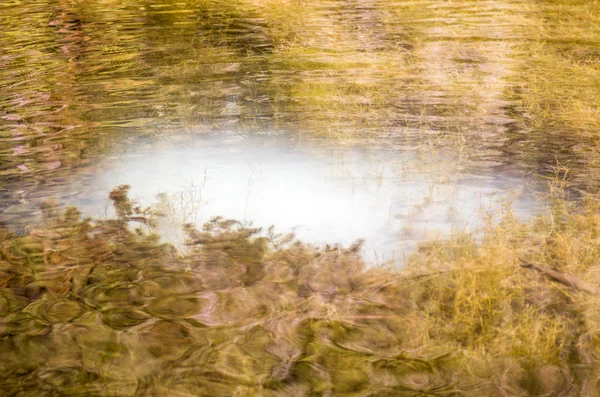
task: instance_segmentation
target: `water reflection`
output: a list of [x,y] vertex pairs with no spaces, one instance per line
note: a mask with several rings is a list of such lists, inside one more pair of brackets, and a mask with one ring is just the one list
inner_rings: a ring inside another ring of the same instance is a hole
[[[551,221],[526,226],[508,221],[479,244],[467,238],[427,245],[412,263],[426,278],[364,266],[354,250],[316,249],[278,239],[255,238],[251,230],[214,222],[210,234],[188,229],[193,245],[184,256],[140,231],[124,187],[111,194],[119,217],[101,221],[114,210],[106,198],[117,184],[131,184],[131,195],[166,215],[158,226],[162,237],[180,246],[182,222],[200,224],[216,215],[296,234],[312,244],[347,244],[365,238],[364,255],[371,263],[402,259],[422,238],[476,228],[494,220],[507,202],[525,219],[538,209],[528,184],[552,175],[557,161],[573,168],[560,167],[556,181],[593,192],[600,186],[598,135],[600,128],[599,3],[586,1],[356,0],[4,0],[0,2],[0,227],[0,261],[0,383],[6,395],[208,395],[212,396],[421,395],[563,395],[594,390],[598,373],[596,298],[569,291],[573,283],[548,287],[551,281],[520,268],[518,259],[523,253],[555,270],[570,272],[598,285],[598,206],[587,202],[583,216],[555,210]],[[36,223],[43,202],[58,199],[62,206],[76,205],[95,220],[80,220],[76,210],[60,211],[50,203],[44,206],[45,221]]]
[[118,185],[127,184],[131,186],[131,196],[148,206],[161,198],[172,222],[162,221],[162,236],[180,247],[183,240],[180,224],[189,222],[201,225],[216,216],[234,219],[266,229],[273,224],[276,232],[287,233],[292,231],[303,241],[320,245],[328,243],[347,245],[364,238],[364,254],[369,261],[399,260],[421,240],[442,233],[447,236],[451,231],[474,230],[480,226],[486,211],[497,210],[501,202],[511,202],[522,216],[527,217],[534,211],[535,201],[521,179],[491,174],[482,175],[458,174],[452,169],[453,156],[439,154],[434,161],[419,158],[418,152],[374,145],[345,145],[334,142],[300,142],[284,137],[249,136],[241,137],[234,135],[230,140],[189,138],[173,139],[171,143],[129,148],[88,182],[94,189],[76,199],[76,204],[92,215],[101,216],[110,205],[106,200],[111,189]]
[[[570,161],[577,187],[594,191],[598,180],[593,145],[578,135],[547,133],[555,123],[550,114],[527,113],[525,105],[545,102],[540,92],[525,89],[539,71],[528,69],[522,41],[536,39],[538,18],[535,7],[515,2],[457,2],[435,5],[431,2],[339,1],[282,2],[273,0],[113,2],[93,3],[37,0],[24,4],[9,2],[2,5],[0,45],[0,77],[4,95],[0,97],[0,174],[1,221],[27,227],[29,214],[42,200],[57,196],[66,205],[80,204],[96,215],[99,201],[118,183],[127,183],[148,203],[160,192],[197,199],[183,190],[201,190],[202,200],[198,205],[178,204],[182,212],[198,211],[182,217],[201,222],[215,214],[296,231],[299,237],[315,242],[348,242],[364,237],[371,251],[388,253],[400,238],[409,246],[430,231],[476,226],[475,216],[495,190],[520,189],[523,174],[549,175],[556,161]],[[129,150],[119,165],[121,177],[109,177],[116,171],[109,165],[121,146],[142,136],[172,137],[185,131],[222,134],[226,131],[262,132],[281,129],[300,139],[317,136],[328,139],[376,139],[382,147],[405,145],[400,153],[375,146],[340,150],[335,145],[289,146],[260,143],[197,144],[189,152],[180,148]],[[420,146],[435,149],[438,170],[457,157],[469,167],[481,168],[476,178],[460,168],[441,173],[406,166],[422,161],[405,144],[414,135]],[[206,185],[196,177],[206,169]]]
[[[51,174],[71,175],[71,169],[112,150],[115,141],[139,135],[173,133],[199,127],[217,133],[232,126],[249,131],[277,129],[337,138],[364,136],[400,138],[414,130],[466,141],[470,148],[462,154],[477,159],[487,158],[486,148],[502,152],[494,161],[517,163],[524,171],[548,174],[548,166],[568,159],[577,170],[579,186],[598,185],[589,143],[578,136],[567,144],[563,129],[547,140],[547,129],[554,129],[553,115],[526,113],[522,104],[545,102],[518,85],[531,74],[521,42],[537,38],[538,15],[534,7],[516,2],[457,2],[435,5],[431,2],[339,1],[282,2],[274,0],[201,1],[101,2],[92,3],[38,0],[26,3],[3,2],[0,18],[0,143],[1,199],[14,200],[16,191],[39,184],[39,179]],[[587,93],[588,82],[569,80],[574,92]],[[583,42],[575,53],[588,54]],[[591,112],[597,106],[573,106]]]

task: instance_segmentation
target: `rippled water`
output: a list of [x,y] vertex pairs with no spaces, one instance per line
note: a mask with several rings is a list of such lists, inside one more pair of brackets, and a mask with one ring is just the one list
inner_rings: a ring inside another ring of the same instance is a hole
[[[527,174],[544,173],[573,145],[536,139],[535,133],[524,140],[523,119],[506,93],[513,73],[524,63],[518,44],[529,32],[524,28],[532,23],[528,6],[519,2],[463,2],[439,5],[434,2],[283,2],[271,1],[135,2],[88,4],[38,1],[25,4],[6,2],[2,5],[1,129],[3,220],[9,224],[18,218],[23,228],[29,208],[43,198],[59,196],[74,205],[80,202],[77,189],[67,187],[74,175],[103,174],[103,158],[120,147],[119,143],[137,136],[168,137],[192,131],[220,136],[234,130],[242,135],[272,131],[303,137],[330,139],[353,139],[355,146],[376,144],[398,149],[386,157],[407,160],[401,148],[417,146],[459,158],[463,167],[474,167],[495,178],[518,178]],[[339,231],[332,235],[344,242],[359,237],[357,232],[342,238]],[[258,216],[257,223],[273,223],[283,219]],[[134,192],[146,189],[131,182]],[[196,148],[204,155],[211,146]],[[320,160],[307,167],[318,168]],[[168,179],[169,167],[161,174]],[[305,189],[318,190],[317,184]],[[345,224],[339,219],[332,226]]]
[[[354,275],[364,271],[350,252],[321,250],[318,254],[301,245],[287,251],[269,251],[242,231],[209,238],[197,231],[190,255],[181,258],[145,235],[127,229],[122,211],[120,220],[92,225],[77,221],[73,212],[57,216],[48,200],[76,207],[96,220],[115,215],[112,204],[130,203],[111,192],[119,184],[131,185],[130,196],[162,212],[158,232],[184,252],[182,223],[202,224],[217,215],[283,233],[294,231],[300,240],[320,246],[364,240],[363,255],[370,263],[399,262],[424,239],[477,229],[511,205],[522,220],[544,209],[534,194],[544,194],[548,178],[566,186],[566,197],[577,199],[584,192],[597,193],[599,185],[597,134],[600,118],[598,5],[574,0],[556,1],[218,0],[74,0],[6,0],[0,3],[0,223],[17,234],[0,229],[0,333],[0,351],[11,358],[4,363],[12,394],[28,392],[127,395],[168,395],[171,386],[185,395],[202,391],[203,395],[365,395],[402,384],[414,392],[453,392],[452,376],[430,374],[421,390],[400,371],[369,367],[369,374],[352,367],[401,345],[396,336],[404,322],[397,304],[405,299],[405,292],[387,292],[381,275],[370,280],[376,299],[368,300],[355,287]],[[336,310],[349,314],[330,322]],[[42,212],[50,225],[39,226]],[[372,327],[371,314],[381,323]],[[137,368],[123,375],[123,367]]]

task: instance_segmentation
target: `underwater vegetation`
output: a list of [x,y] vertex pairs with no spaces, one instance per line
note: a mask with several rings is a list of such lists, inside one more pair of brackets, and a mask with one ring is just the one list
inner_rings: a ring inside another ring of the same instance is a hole
[[75,208],[62,209],[48,202],[43,209],[43,222],[20,234],[0,230],[0,380],[2,395],[37,396],[53,395],[278,396],[534,396],[592,396],[600,394],[598,297],[600,245],[598,201],[587,200],[584,212],[575,212],[568,203],[556,199],[551,216],[541,217],[528,224],[518,224],[509,212],[478,241],[465,234],[421,245],[402,270],[365,266],[359,255],[359,246],[315,248],[295,240],[292,235],[273,235],[216,217],[199,230],[187,225],[187,249],[179,252],[149,231],[157,214],[140,208],[127,197],[128,186],[117,187],[110,195],[118,215],[113,219],[83,219]]

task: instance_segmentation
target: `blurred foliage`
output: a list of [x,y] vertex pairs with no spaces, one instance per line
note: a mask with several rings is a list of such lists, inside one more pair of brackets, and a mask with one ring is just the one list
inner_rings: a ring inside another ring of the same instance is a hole
[[599,391],[597,295],[582,293],[520,266],[519,258],[553,264],[597,286],[600,282],[596,264],[600,255],[598,203],[590,199],[586,214],[576,214],[564,206],[560,225],[549,218],[539,218],[530,226],[517,224],[509,213],[500,225],[490,228],[479,244],[467,236],[423,244],[403,270],[366,267],[360,258],[360,246],[317,248],[295,241],[293,237],[264,233],[227,220],[215,219],[200,230],[187,226],[188,250],[180,253],[134,224],[154,215],[139,209],[126,197],[127,187],[122,185],[111,194],[118,218],[103,220],[82,219],[75,208],[61,209],[49,203],[44,209],[44,221],[25,236],[0,230],[0,350],[3,357],[0,374],[3,395],[103,395],[310,396],[314,395],[443,396],[551,396],[595,396]]

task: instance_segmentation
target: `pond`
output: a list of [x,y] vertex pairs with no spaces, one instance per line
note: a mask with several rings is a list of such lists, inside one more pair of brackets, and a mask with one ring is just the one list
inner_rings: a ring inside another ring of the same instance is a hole
[[[196,204],[182,204],[183,220],[205,221],[213,216],[232,217],[283,232],[294,230],[299,238],[317,244],[346,244],[365,238],[364,251],[383,258],[397,257],[437,231],[477,229],[479,212],[491,202],[512,201],[521,217],[537,212],[533,195],[558,165],[568,162],[578,189],[596,190],[592,144],[585,139],[557,133],[532,127],[536,114],[522,108],[529,94],[518,91],[527,64],[519,44],[537,22],[527,6],[514,2],[459,3],[438,7],[433,4],[341,1],[303,2],[243,1],[227,4],[219,1],[99,3],[89,7],[79,3],[36,1],[27,5],[6,3],[2,20],[2,72],[3,89],[1,123],[2,221],[20,231],[33,221],[41,200],[54,198],[98,216],[112,187],[125,183],[149,205],[158,193],[198,199]],[[174,144],[182,136],[190,142]]]
[[260,396],[599,395],[598,302],[600,148],[600,3],[586,0],[95,0],[1,0],[0,5],[0,380],[0,394],[23,396],[85,395],[114,396]]

